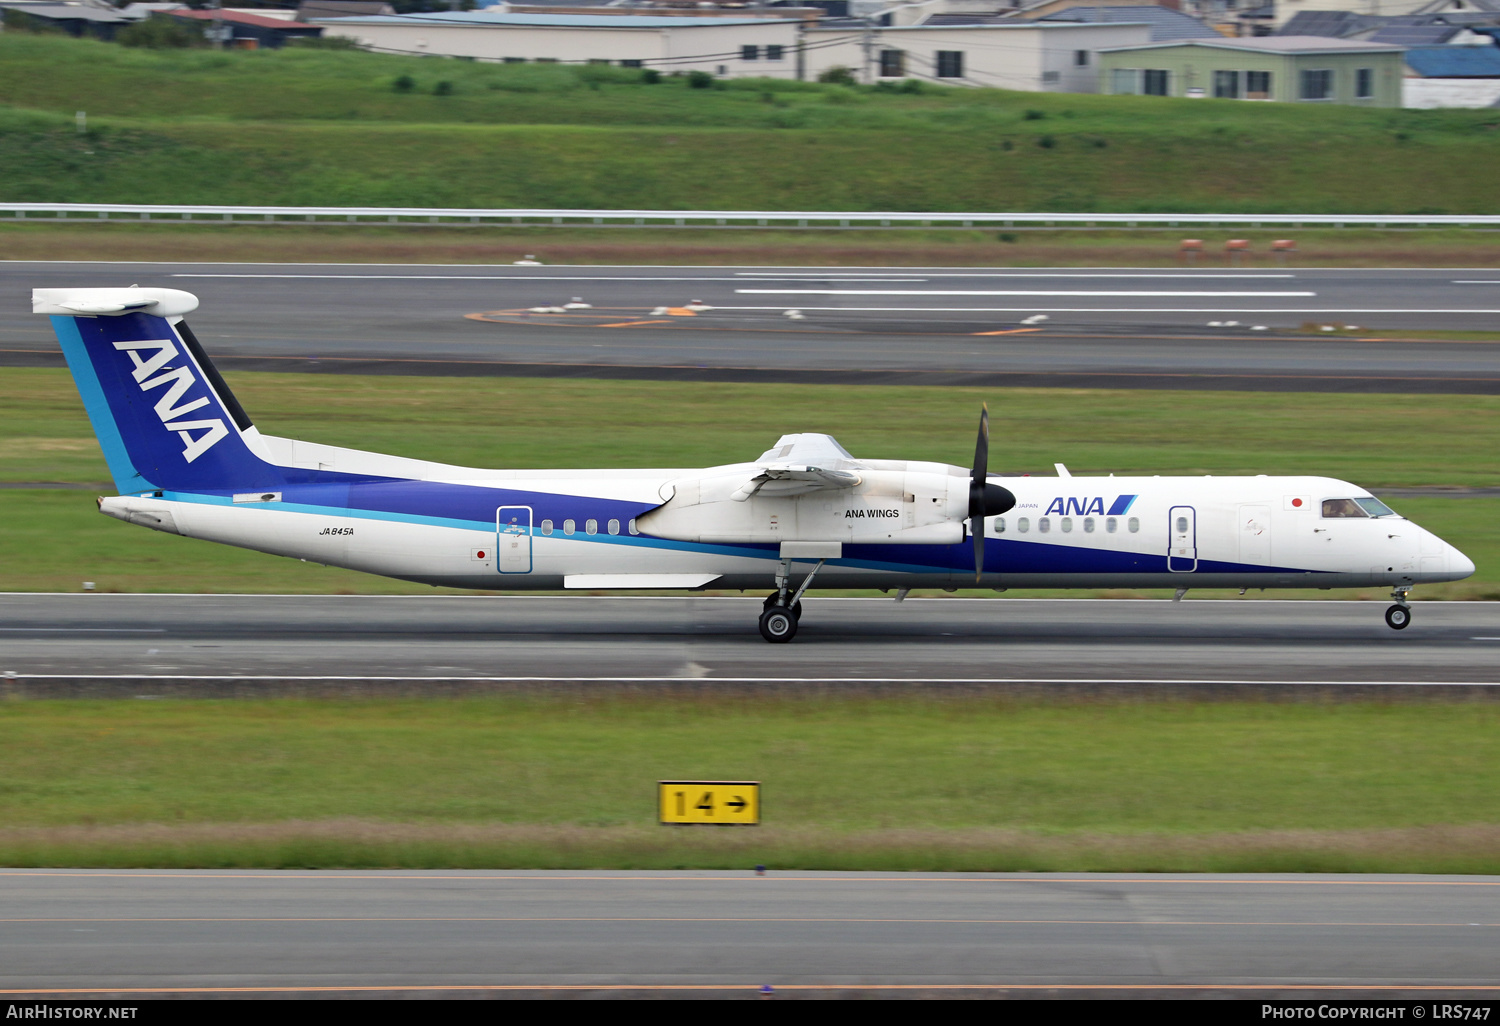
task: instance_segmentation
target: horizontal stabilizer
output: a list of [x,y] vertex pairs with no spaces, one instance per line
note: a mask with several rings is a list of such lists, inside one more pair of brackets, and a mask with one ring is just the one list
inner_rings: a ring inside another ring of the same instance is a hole
[[132,286],[128,288],[41,288],[32,290],[33,312],[39,314],[74,316],[110,316],[140,311],[163,317],[182,316],[198,308],[198,299],[190,293],[172,289]]

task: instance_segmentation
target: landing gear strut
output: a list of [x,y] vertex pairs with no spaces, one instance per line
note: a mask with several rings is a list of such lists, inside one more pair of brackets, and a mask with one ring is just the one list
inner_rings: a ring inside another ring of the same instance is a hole
[[1409,586],[1397,586],[1393,589],[1391,597],[1396,602],[1385,611],[1385,620],[1389,627],[1396,630],[1403,630],[1410,624],[1412,615],[1407,599],[1407,595],[1410,590]]
[[777,591],[768,596],[763,605],[763,612],[759,620],[759,630],[764,640],[774,643],[786,643],[795,637],[802,610],[801,598],[817,572],[827,561],[820,559],[793,594],[789,588],[792,559],[788,557],[781,560],[776,576]]

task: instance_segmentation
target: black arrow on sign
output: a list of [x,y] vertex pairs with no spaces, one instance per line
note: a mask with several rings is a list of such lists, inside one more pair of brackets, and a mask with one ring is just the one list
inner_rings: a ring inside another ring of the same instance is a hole
[[734,801],[730,801],[725,803],[728,807],[735,808],[742,810],[746,808],[748,803],[740,796],[736,795]]

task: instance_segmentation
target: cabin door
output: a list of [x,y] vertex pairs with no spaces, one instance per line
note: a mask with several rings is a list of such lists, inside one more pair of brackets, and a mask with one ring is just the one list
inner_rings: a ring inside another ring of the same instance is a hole
[[1193,572],[1197,564],[1196,539],[1196,519],[1195,508],[1188,506],[1172,506],[1169,512],[1169,535],[1168,568],[1169,572]]
[[497,517],[496,567],[500,573],[530,573],[532,568],[532,508],[528,506],[507,506],[498,508]]

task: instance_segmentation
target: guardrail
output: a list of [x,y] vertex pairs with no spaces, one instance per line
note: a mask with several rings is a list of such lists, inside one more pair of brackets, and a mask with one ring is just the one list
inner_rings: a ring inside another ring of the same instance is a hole
[[322,207],[46,203],[0,203],[0,220],[69,221],[170,221],[174,223],[369,224],[470,226],[474,225],[848,229],[859,230],[914,228],[1081,228],[1228,226],[1269,227],[1454,227],[1500,229],[1500,215],[1386,214],[1306,215],[1287,214],[948,212],[842,212],[816,211],[527,209]]

